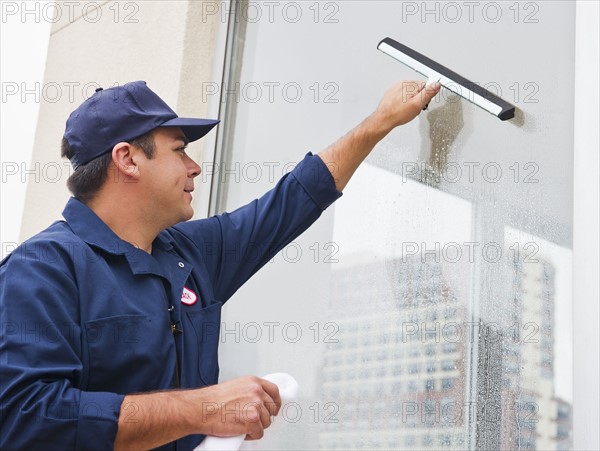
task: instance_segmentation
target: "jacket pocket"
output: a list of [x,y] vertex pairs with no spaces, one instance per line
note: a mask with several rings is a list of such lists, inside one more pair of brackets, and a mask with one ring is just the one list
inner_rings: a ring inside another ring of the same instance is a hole
[[[194,342],[189,344],[197,346],[198,352],[194,354],[198,357],[197,366],[200,378],[204,385],[212,385],[217,383],[219,374],[218,355],[218,349],[220,333],[221,310],[223,303],[218,301],[204,308],[185,311],[195,333],[193,338]],[[192,353],[185,353],[189,356]]]
[[124,393],[152,390],[169,387],[172,376],[165,369],[175,366],[175,350],[172,338],[167,335],[171,333],[167,327],[160,327],[145,315],[118,315],[85,322],[85,337],[87,353],[88,380],[86,385],[88,390]]

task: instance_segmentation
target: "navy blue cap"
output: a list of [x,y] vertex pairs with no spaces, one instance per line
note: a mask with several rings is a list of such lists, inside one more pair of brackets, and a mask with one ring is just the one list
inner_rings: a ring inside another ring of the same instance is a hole
[[220,120],[188,118],[181,118],[155,93],[147,86],[145,81],[137,81],[106,89],[98,88],[95,93],[72,112],[67,121],[64,136],[74,152],[71,163],[75,169],[102,155],[111,151],[115,144],[133,140],[158,127],[165,126],[175,126],[181,128],[190,143],[204,137]]

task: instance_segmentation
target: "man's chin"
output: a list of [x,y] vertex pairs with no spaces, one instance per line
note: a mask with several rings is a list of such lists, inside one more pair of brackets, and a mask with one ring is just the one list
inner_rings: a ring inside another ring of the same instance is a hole
[[194,210],[192,206],[191,205],[185,210],[187,210],[185,214],[184,212],[184,218],[181,222],[187,221],[193,218],[194,214]]
[[182,222],[185,222],[193,218],[194,211],[193,210],[191,206],[187,209],[187,211],[181,213],[179,217],[173,222],[165,228],[171,227]]
[[181,215],[180,220],[177,222],[184,222],[189,220],[193,218],[194,212],[193,208],[189,207],[189,209]]

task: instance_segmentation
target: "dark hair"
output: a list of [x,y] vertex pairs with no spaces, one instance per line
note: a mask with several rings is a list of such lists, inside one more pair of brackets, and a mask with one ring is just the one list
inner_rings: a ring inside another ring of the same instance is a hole
[[[74,197],[85,203],[92,200],[103,185],[108,176],[108,168],[112,160],[112,152],[108,152],[77,168],[67,181],[67,185]],[[153,158],[155,150],[153,132],[151,131],[129,142],[133,146],[141,148],[148,159]],[[61,156],[69,159],[75,154],[67,140],[63,137],[61,145]]]

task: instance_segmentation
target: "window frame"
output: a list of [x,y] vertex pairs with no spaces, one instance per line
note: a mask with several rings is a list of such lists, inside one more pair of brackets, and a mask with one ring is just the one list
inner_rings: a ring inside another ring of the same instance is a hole
[[600,400],[598,379],[599,375],[599,355],[600,351],[597,324],[600,313],[598,304],[599,294],[598,280],[599,266],[598,254],[599,206],[598,159],[599,139],[598,124],[600,120],[598,87],[599,71],[599,6],[597,2],[576,0],[576,27],[574,115],[574,201],[573,224],[573,328],[575,332],[573,338],[573,449],[600,449],[600,440],[597,429],[600,419],[598,405]]

